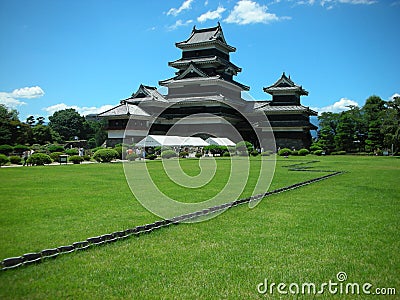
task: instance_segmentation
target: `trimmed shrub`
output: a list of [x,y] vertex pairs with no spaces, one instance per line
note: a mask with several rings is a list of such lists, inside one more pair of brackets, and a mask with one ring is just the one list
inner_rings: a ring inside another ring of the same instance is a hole
[[279,156],[287,156],[292,154],[292,150],[291,150],[288,148],[284,148],[278,151],[278,153]]
[[92,149],[90,150],[94,153],[99,150],[103,149],[107,149],[105,148],[100,146]]
[[292,150],[291,153],[291,155],[296,156],[300,155],[299,154],[298,150]]
[[79,164],[84,160],[83,157],[82,157],[78,155],[74,155],[69,157],[69,161],[75,164]]
[[257,150],[253,150],[250,152],[251,156],[255,157],[259,155],[258,151]]
[[73,155],[77,155],[79,154],[79,150],[76,148],[73,148],[65,150],[65,153],[72,156]]
[[4,145],[0,145],[0,154],[8,155],[14,150],[12,146],[6,144]]
[[137,159],[138,157],[138,155],[134,152],[130,154],[128,154],[126,155],[126,159],[129,161],[133,161]]
[[261,155],[262,156],[268,156],[272,155],[273,152],[269,150],[269,151],[262,152]]
[[229,151],[225,151],[227,152],[224,152],[222,156],[225,157],[230,157],[231,156]]
[[52,145],[48,145],[47,149],[50,153],[59,152],[64,152],[64,150],[65,150],[63,146],[59,145],[55,145],[51,144]]
[[145,158],[151,160],[155,160],[157,157],[157,155],[153,154],[148,154],[148,156],[147,154]]
[[161,158],[163,159],[167,159],[175,157],[177,157],[177,153],[175,151],[171,150],[164,150],[166,151],[162,151],[161,154]]
[[301,149],[298,151],[299,156],[300,155],[301,156],[305,156],[309,154],[311,152],[307,149],[303,149],[305,148]]
[[179,157],[182,158],[187,158],[189,154],[189,153],[185,151],[181,151],[179,154]]
[[49,155],[42,153],[34,153],[28,158],[27,163],[33,165],[39,165],[50,164],[52,161]]
[[10,156],[9,159],[12,165],[13,164],[21,164],[21,157],[19,156]]
[[88,155],[84,155],[83,158],[85,161],[90,161],[91,157]]
[[29,146],[23,145],[17,145],[13,147],[13,150],[18,153],[22,154],[23,152],[28,150],[30,149]]
[[9,158],[5,155],[4,154],[0,154],[0,167],[8,163],[9,162]]
[[224,153],[222,152],[228,151],[227,147],[226,146],[212,145],[208,145],[210,146],[206,146],[202,149],[205,151],[209,151],[214,157],[217,154],[221,155]]
[[200,158],[204,155],[202,153],[198,152],[195,154],[196,159],[197,158]]
[[236,144],[236,150],[240,152],[238,153],[246,151],[249,153],[254,150],[253,146],[250,142],[246,141],[242,141]]
[[65,154],[62,152],[53,152],[49,155],[53,161],[57,161],[58,163],[59,159],[59,156]]
[[310,151],[313,152],[317,150],[323,150],[321,147],[315,144],[314,143],[311,147],[310,145]]
[[316,150],[312,152],[314,155],[321,156],[323,152],[323,150]]
[[346,151],[334,151],[336,152],[332,152],[331,155],[345,155],[346,153]]
[[103,149],[105,148],[98,150],[94,153],[93,158],[97,161],[103,163],[107,162],[111,162],[113,159],[118,158],[119,155],[117,151],[113,149]]
[[115,145],[114,150],[117,151],[119,156],[117,157],[121,159],[122,157],[123,159],[122,155],[123,151],[123,147],[120,145],[117,146],[116,147]]

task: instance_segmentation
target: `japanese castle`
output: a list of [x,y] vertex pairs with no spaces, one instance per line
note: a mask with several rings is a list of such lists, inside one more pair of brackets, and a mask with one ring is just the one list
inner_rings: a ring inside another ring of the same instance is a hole
[[[194,27],[188,39],[175,44],[182,52],[182,57],[167,64],[177,70],[174,77],[159,81],[159,85],[167,88],[167,94],[161,94],[156,87],[142,85],[128,98],[120,101],[120,104],[109,110],[99,114],[98,117],[106,120],[108,135],[107,145],[111,146],[123,142],[137,143],[147,135],[166,135],[177,124],[184,124],[174,131],[174,135],[192,135],[206,139],[210,137],[227,137],[236,142],[234,137],[227,136],[225,126],[234,127],[244,140],[251,142],[256,147],[260,147],[258,136],[272,129],[276,145],[272,148],[285,147],[300,149],[309,147],[311,143],[311,137],[310,130],[318,129],[310,121],[310,116],[317,116],[316,112],[300,104],[300,97],[309,93],[302,87],[296,84],[285,73],[273,84],[262,89],[272,96],[272,100],[248,101],[241,98],[241,91],[249,91],[249,87],[234,80],[234,76],[241,72],[241,68],[230,62],[230,53],[237,50],[226,42],[220,23],[216,27],[200,29]],[[239,112],[243,111],[247,114],[263,113],[268,119],[269,125],[259,121],[252,124]],[[189,130],[192,126],[197,132]],[[227,122],[221,122],[221,118]]]

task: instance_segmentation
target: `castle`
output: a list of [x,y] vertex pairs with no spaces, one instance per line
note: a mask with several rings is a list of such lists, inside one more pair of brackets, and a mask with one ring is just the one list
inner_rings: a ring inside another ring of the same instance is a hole
[[[159,85],[167,88],[168,92],[165,96],[159,92],[156,87],[142,85],[128,98],[120,101],[120,104],[98,115],[99,118],[106,119],[108,135],[107,145],[111,146],[124,141],[136,143],[149,134],[165,135],[175,124],[189,116],[195,116],[186,121],[184,128],[188,129],[192,126],[201,127],[202,131],[195,134],[205,139],[211,136],[208,132],[213,132],[213,136],[226,137],[223,127],[229,124],[221,124],[220,117],[225,120],[239,132],[243,140],[251,142],[255,147],[260,146],[256,134],[267,131],[267,127],[272,128],[275,139],[276,147],[286,147],[299,149],[309,147],[311,143],[311,137],[310,130],[318,129],[310,121],[310,116],[317,116],[316,112],[300,104],[300,97],[309,93],[302,87],[296,84],[285,73],[273,84],[262,90],[272,96],[272,100],[248,101],[241,98],[241,91],[248,91],[249,87],[234,80],[234,76],[241,72],[241,68],[230,62],[230,54],[237,50],[226,42],[220,23],[215,27],[198,29],[194,27],[188,39],[175,44],[182,52],[182,57],[167,64],[177,70],[174,77],[159,81]],[[255,122],[251,125],[237,109],[251,113],[263,113],[269,119],[269,124]],[[186,135],[190,130],[186,132],[175,132],[175,135]],[[213,118],[209,116],[218,116],[219,118]]]

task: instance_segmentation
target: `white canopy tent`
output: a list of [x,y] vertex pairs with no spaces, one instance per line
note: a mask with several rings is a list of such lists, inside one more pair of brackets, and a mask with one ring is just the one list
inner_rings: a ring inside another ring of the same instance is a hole
[[217,138],[209,137],[206,141],[209,145],[226,146],[236,146],[236,144],[234,142],[227,138]]
[[210,145],[202,139],[198,137],[186,137],[176,136],[154,135],[149,135],[140,141],[134,146],[139,147],[155,147],[160,146],[181,147],[185,146],[194,147],[202,147]]

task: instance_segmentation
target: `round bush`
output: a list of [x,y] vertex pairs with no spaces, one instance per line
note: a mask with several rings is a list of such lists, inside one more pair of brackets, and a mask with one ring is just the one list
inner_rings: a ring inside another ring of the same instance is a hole
[[278,153],[279,156],[285,156],[290,155],[292,154],[292,150],[291,150],[288,148],[284,148],[278,151]]
[[310,152],[311,150],[312,152],[318,150],[324,150],[319,146],[314,144],[314,146],[313,144],[310,148]]
[[148,154],[148,156],[147,154],[145,158],[151,160],[155,160],[157,157],[157,155],[153,154]]
[[303,156],[305,156],[309,154],[310,153],[308,149],[303,149],[305,148],[301,149],[298,151],[298,155]]
[[39,165],[50,164],[52,161],[49,155],[42,153],[34,153],[28,158],[27,163],[33,165]]
[[182,158],[187,158],[189,154],[189,153],[185,151],[181,151],[179,154],[179,157]]
[[98,150],[94,153],[93,157],[96,161],[101,162],[101,163],[110,162],[114,159],[119,157],[119,156],[118,152],[113,149],[103,149],[105,148]]
[[9,145],[5,144],[6,145],[0,145],[0,154],[8,155],[13,151],[13,147]]
[[323,150],[316,150],[312,152],[314,155],[321,156],[323,152]]
[[90,159],[91,159],[89,155],[84,155],[83,158],[85,161],[90,161]]
[[62,152],[53,152],[49,155],[53,161],[57,161],[58,163],[59,159],[59,156],[65,154]]
[[262,156],[268,156],[272,155],[273,152],[269,150],[269,151],[262,152],[261,155]]
[[49,145],[47,148],[47,149],[50,153],[59,152],[64,152],[64,147],[63,147],[59,145]]
[[19,156],[10,156],[9,159],[12,165],[13,164],[21,164],[21,157]]
[[161,154],[161,158],[165,159],[174,158],[172,157],[177,157],[177,153],[175,151],[171,150],[164,150],[166,151],[162,151]]
[[22,152],[26,151],[30,149],[28,146],[24,145],[17,145],[13,147],[13,150],[18,153],[24,153]]
[[255,157],[259,155],[259,152],[257,150],[253,150],[250,152],[251,156]]
[[128,154],[126,155],[126,159],[129,161],[133,161],[137,159],[138,157],[138,155],[134,152],[130,154]]
[[83,157],[76,155],[71,156],[69,157],[69,161],[74,163],[75,164],[79,164],[84,160]]
[[0,166],[2,166],[8,163],[9,162],[9,158],[5,155],[4,154],[0,154]]
[[200,158],[204,155],[202,153],[198,152],[195,154],[196,159],[197,158]]
[[236,150],[240,152],[248,151],[246,152],[250,153],[254,150],[253,146],[250,142],[246,141],[242,141],[236,144]]
[[79,154],[79,150],[76,148],[73,148],[65,150],[65,153],[69,155],[77,155]]
[[114,148],[114,150],[118,152],[118,158],[121,158],[119,159],[123,158],[122,155],[123,151],[123,147],[120,145],[117,146],[117,144]]
[[221,156],[226,157],[230,157],[231,156],[229,151],[223,152],[223,155]]

